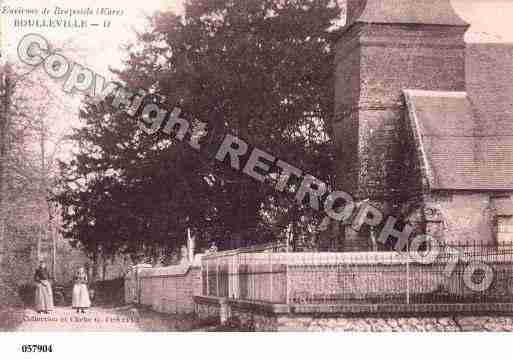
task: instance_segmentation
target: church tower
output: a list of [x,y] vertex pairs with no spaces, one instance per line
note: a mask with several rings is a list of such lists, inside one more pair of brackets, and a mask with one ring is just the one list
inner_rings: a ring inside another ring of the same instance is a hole
[[[401,199],[402,147],[400,133],[405,111],[402,89],[413,89],[437,91],[465,91],[465,48],[464,35],[469,25],[456,14],[449,0],[347,0],[347,15],[346,26],[337,46],[335,84],[335,114],[333,126],[337,148],[337,167],[338,189],[351,193],[357,201],[369,200],[383,210],[386,215],[396,213]],[[359,234],[346,232],[342,249],[347,250],[370,250],[369,234]]]

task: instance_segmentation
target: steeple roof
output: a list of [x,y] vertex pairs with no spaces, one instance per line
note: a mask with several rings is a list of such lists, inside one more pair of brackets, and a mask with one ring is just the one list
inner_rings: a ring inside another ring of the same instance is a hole
[[451,4],[451,0],[347,0],[347,17],[346,26],[356,22],[372,23],[409,24],[443,25],[452,26],[468,26],[468,23],[458,16]]

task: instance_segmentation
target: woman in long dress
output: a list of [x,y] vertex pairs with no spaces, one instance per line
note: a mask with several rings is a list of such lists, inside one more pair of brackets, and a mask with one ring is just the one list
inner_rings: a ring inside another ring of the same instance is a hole
[[85,313],[85,309],[89,308],[91,305],[89,294],[87,286],[88,280],[87,275],[84,268],[82,266],[78,271],[74,277],[74,284],[72,296],[72,308],[76,309],[77,313]]
[[39,267],[36,270],[34,277],[36,283],[35,304],[35,308],[38,313],[48,313],[53,310],[54,306],[53,301],[53,293],[50,281],[50,277],[44,261],[40,261]]

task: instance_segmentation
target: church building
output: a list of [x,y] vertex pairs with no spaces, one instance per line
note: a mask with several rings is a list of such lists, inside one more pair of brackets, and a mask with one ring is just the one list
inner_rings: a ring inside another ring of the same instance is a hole
[[[337,149],[337,168],[338,188],[350,193],[359,201],[368,201],[383,211],[385,215],[393,215],[414,226],[416,231],[433,235],[444,245],[494,247],[513,244],[513,44],[468,44],[463,40],[469,26],[454,10],[450,0],[347,0],[347,23],[338,44],[336,59],[335,117],[333,127]],[[369,233],[357,233],[347,225],[341,233],[342,251],[368,251],[373,249]]]

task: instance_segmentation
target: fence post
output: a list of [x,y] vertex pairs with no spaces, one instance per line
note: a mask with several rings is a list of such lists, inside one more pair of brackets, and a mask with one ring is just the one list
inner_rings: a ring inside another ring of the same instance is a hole
[[251,264],[252,264],[250,271],[251,281],[251,299],[256,300],[258,300],[257,291],[257,289],[255,283],[255,279],[256,267],[258,262],[256,260],[252,254]]
[[238,271],[239,267],[239,254],[237,254],[233,256],[233,266],[232,270],[233,276],[232,274],[233,292],[233,297],[237,299],[239,299],[240,295],[239,294],[239,275]]
[[159,311],[165,312],[166,310],[166,305],[167,299],[165,298],[166,290],[166,277],[162,277],[161,287],[160,300],[160,304],[159,302],[160,307]]
[[139,271],[137,267],[135,267],[135,271],[136,287],[136,296],[137,304],[141,304],[141,296],[142,286],[140,282]]
[[273,258],[272,254],[273,253],[269,254],[270,264],[270,269],[269,273],[270,279],[270,302],[273,302],[273,263],[272,258]]
[[206,278],[206,282],[205,295],[209,296],[210,295],[209,286],[209,276],[208,265],[208,261],[207,259],[203,260],[202,258],[202,265],[205,265],[206,267],[206,275],[205,273]]
[[216,296],[220,297],[219,288],[219,258],[217,258],[216,261]]
[[407,278],[406,279],[406,304],[409,305],[410,303],[410,257],[409,244],[407,250],[406,270],[406,274]]
[[289,263],[289,259],[287,256],[287,260],[285,269],[286,283],[286,304],[289,305],[290,305],[290,288],[291,290],[290,282]]
[[233,298],[234,298],[235,289],[234,284],[234,279],[235,256],[232,256],[230,262],[228,266],[228,297]]

